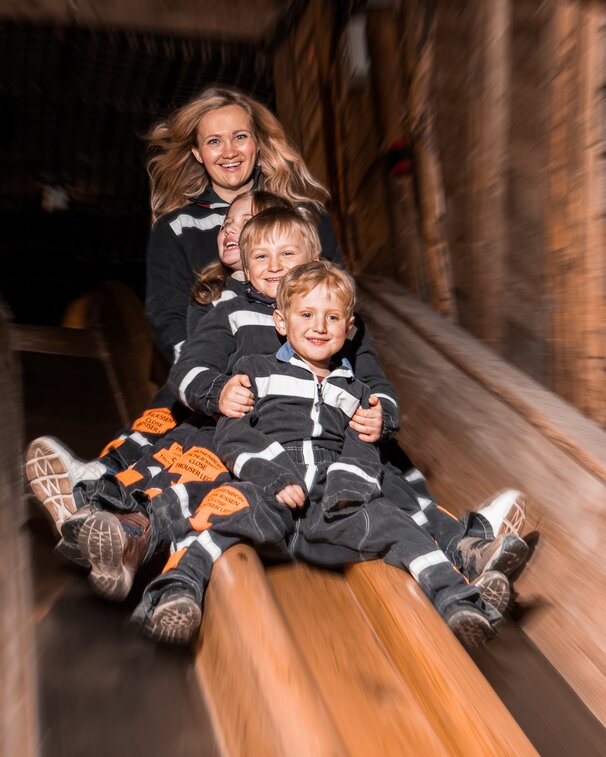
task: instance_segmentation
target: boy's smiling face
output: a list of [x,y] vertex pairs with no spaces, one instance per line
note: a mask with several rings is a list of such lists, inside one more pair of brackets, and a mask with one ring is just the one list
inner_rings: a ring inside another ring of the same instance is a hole
[[331,359],[343,346],[348,332],[353,324],[353,316],[348,315],[341,299],[323,283],[304,294],[294,295],[286,312],[274,311],[274,318],[276,328],[280,334],[286,336],[293,350],[310,368],[320,375],[328,374]]
[[247,257],[247,278],[257,291],[270,297],[275,298],[280,281],[290,269],[300,264],[311,261],[312,257],[309,246],[300,234],[295,231],[286,231],[281,233],[266,234],[258,243],[252,245]]

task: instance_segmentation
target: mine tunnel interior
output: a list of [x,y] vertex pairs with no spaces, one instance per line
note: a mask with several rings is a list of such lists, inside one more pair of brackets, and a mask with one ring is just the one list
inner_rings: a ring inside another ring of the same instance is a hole
[[[602,639],[590,639],[597,617],[582,604],[603,578],[590,545],[603,529],[598,509],[606,487],[603,286],[606,268],[599,240],[603,157],[600,122],[604,43],[600,10],[578,0],[565,11],[523,0],[484,5],[466,2],[267,0],[162,4],[139,0],[118,7],[102,3],[25,3],[19,11],[1,11],[0,36],[3,180],[0,184],[0,217],[3,223],[3,347],[10,356],[3,446],[12,454],[2,498],[8,555],[20,544],[24,583],[15,585],[21,617],[29,628],[16,659],[37,659],[25,672],[13,665],[7,678],[22,694],[23,709],[11,727],[20,754],[102,755],[119,751],[215,755],[226,751],[212,724],[216,706],[200,682],[206,661],[181,650],[158,648],[137,637],[127,620],[147,580],[162,566],[152,561],[124,606],[110,605],[89,594],[84,573],[60,562],[53,553],[53,534],[21,477],[21,452],[34,437],[52,432],[85,459],[93,458],[115,431],[144,407],[143,398],[167,371],[142,324],[145,371],[130,371],[116,345],[143,323],[146,250],[151,224],[144,134],[153,125],[211,83],[238,87],[275,112],[312,172],[331,192],[328,208],[345,261],[360,287],[362,305],[391,381],[408,392],[401,446],[428,476],[429,483],[459,514],[499,486],[529,486],[539,499],[531,518],[534,557],[515,585],[517,602],[497,640],[472,658],[529,742],[542,754],[603,754],[605,714],[593,668],[602,661]],[[288,627],[330,639],[330,628],[355,622],[360,645],[376,634],[347,587],[331,574],[283,573],[279,567],[267,579]],[[569,483],[581,482],[577,514],[587,515],[581,540],[595,575],[579,589],[569,557],[557,564],[566,543],[565,519],[549,519]],[[369,711],[380,711],[382,691],[400,690],[389,660],[372,646],[351,690],[354,702],[366,674]],[[79,318],[76,303],[98,301],[102,324],[95,322],[96,346],[75,334],[66,350],[40,343]],[[528,422],[527,445],[512,443],[510,466],[499,467],[499,445],[482,457],[482,437],[515,428],[508,416]],[[321,622],[304,604],[313,585],[333,602]],[[470,406],[443,410],[441,376]],[[382,743],[368,723],[357,725],[368,755]],[[395,696],[385,704],[386,720],[399,718],[401,703]],[[346,664],[326,643],[324,666]],[[24,502],[17,522],[6,514],[13,501]],[[561,594],[580,590],[569,613]],[[288,590],[290,580],[300,593],[302,611]],[[562,472],[561,488],[545,480]],[[494,412],[503,424],[486,430]],[[120,333],[120,312],[131,319]]]

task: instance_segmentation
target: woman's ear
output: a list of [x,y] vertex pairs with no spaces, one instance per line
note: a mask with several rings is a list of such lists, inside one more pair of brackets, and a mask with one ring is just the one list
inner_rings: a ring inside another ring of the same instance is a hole
[[195,158],[197,162],[198,162],[202,165],[204,165],[200,150],[197,146],[191,147],[191,151]]
[[282,313],[278,310],[274,310],[273,315],[275,327],[279,334],[286,337],[286,321]]

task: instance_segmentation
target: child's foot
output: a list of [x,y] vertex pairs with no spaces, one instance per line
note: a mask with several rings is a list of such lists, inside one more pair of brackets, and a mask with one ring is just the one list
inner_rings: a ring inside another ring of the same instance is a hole
[[200,605],[193,593],[187,586],[179,585],[167,589],[149,614],[145,613],[140,606],[133,615],[133,620],[138,624],[145,635],[156,641],[177,644],[187,644],[192,638],[200,626],[202,614]]
[[529,548],[524,540],[512,534],[506,534],[491,540],[472,537],[464,537],[459,543],[459,553],[463,561],[462,570],[472,582],[483,573],[489,571],[499,571],[508,577],[525,562],[529,554]]
[[526,516],[526,498],[522,492],[512,489],[507,489],[496,495],[477,512],[488,520],[491,525],[495,537],[500,535],[511,534],[521,537],[524,528]]
[[91,570],[89,581],[97,593],[109,599],[116,600],[124,600],[132,588],[134,577],[146,554],[151,534],[151,525],[146,515],[139,513],[116,514],[105,511],[99,511],[90,516],[81,527],[78,538],[78,547],[84,558],[90,562]]
[[451,630],[468,651],[472,651],[482,646],[485,642],[494,637],[495,631],[491,624],[481,611],[473,605],[465,602],[460,602],[453,606],[445,615],[445,620]]
[[78,481],[98,479],[105,471],[105,466],[97,460],[87,463],[74,456],[72,452],[54,437],[39,437],[30,444],[26,452],[26,475],[33,493],[50,516],[58,533],[64,520],[77,509],[72,491]]
[[483,600],[493,606],[499,613],[503,614],[506,610],[509,604],[511,591],[509,582],[507,578],[504,574],[494,570],[481,573],[479,577],[472,582],[478,589]]
[[91,567],[88,559],[84,557],[80,550],[78,541],[80,532],[85,522],[93,513],[89,505],[78,509],[69,517],[65,519],[61,527],[61,539],[55,547],[54,551],[63,557],[75,563],[84,567]]

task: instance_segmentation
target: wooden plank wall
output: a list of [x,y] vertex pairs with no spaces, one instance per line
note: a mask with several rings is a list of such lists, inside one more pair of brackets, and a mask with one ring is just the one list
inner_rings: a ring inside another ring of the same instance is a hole
[[[540,3],[535,0],[447,0],[368,3],[365,13],[370,76],[352,82],[344,62],[347,43],[332,4],[311,0],[301,23],[275,54],[278,112],[317,176],[331,186],[336,225],[352,271],[359,276],[369,273],[388,275],[479,338],[520,369],[576,406],[600,425],[606,425],[606,253],[604,221],[606,198],[604,87],[606,76],[605,12],[604,4],[570,0]],[[412,141],[414,176],[401,179],[390,174],[386,153],[397,138]]]
[[23,448],[23,431],[20,368],[19,355],[14,349],[10,313],[0,299],[0,417],[0,452],[3,460],[0,466],[0,545],[5,572],[0,583],[0,753],[1,757],[33,757],[39,753],[39,738],[37,716],[36,669],[31,598],[32,594],[28,542],[22,529],[26,519],[23,489],[21,452]]

